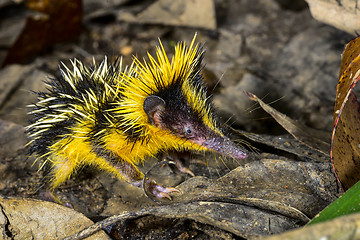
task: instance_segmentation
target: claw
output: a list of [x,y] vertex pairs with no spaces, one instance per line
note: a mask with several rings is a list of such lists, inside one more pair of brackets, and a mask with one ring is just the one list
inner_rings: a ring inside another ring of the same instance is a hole
[[168,194],[174,192],[181,193],[181,191],[175,188],[171,187],[164,187],[160,185],[155,185],[152,192],[153,195],[158,198],[166,198],[170,200],[172,200],[171,196]]
[[150,194],[158,199],[161,199],[166,198],[170,200],[172,200],[171,196],[168,194],[174,192],[181,193],[181,191],[175,188],[171,187],[165,187],[158,184],[152,180],[148,179],[146,179],[146,181],[144,183],[144,188],[145,192],[147,195]]
[[181,161],[179,160],[174,162],[176,163],[176,166],[180,172],[191,175],[193,177],[195,177],[195,175],[189,168],[185,167]]
[[195,175],[189,168],[185,167],[182,161],[181,162],[181,158],[185,159],[187,162],[190,158],[189,153],[185,152],[178,152],[170,151],[162,158],[165,159],[163,160],[168,159],[174,162],[176,167],[180,172],[191,175],[193,177],[195,177]]

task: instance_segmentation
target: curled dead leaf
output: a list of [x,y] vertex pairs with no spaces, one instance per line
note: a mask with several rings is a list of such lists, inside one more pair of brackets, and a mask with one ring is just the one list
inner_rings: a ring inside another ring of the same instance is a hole
[[251,100],[258,102],[263,109],[268,113],[284,128],[296,139],[304,144],[317,151],[327,156],[330,148],[330,145],[327,139],[331,136],[328,133],[310,128],[301,123],[296,121],[277,111],[273,108],[265,103],[255,95],[249,92],[245,92]]
[[356,97],[352,91],[356,84],[360,78],[360,36],[347,44],[344,51],[340,69],[339,80],[337,86],[334,114],[334,123],[331,144],[331,157],[334,170],[337,175],[338,179],[342,184],[345,189],[349,188],[360,180],[360,117],[359,106]]

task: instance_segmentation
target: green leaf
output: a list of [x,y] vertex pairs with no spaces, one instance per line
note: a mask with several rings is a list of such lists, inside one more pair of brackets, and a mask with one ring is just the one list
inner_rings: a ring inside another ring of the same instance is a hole
[[357,182],[354,186],[349,189],[346,193],[327,207],[308,223],[308,225],[312,225],[313,224],[330,220],[340,216],[347,215],[353,213],[360,212],[360,182]]

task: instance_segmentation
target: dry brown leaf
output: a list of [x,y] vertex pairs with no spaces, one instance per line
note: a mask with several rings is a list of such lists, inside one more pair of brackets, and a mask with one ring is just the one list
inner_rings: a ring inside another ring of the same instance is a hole
[[14,63],[20,63],[24,62],[31,57],[57,43],[75,39],[80,34],[82,27],[82,4],[81,0],[70,1],[62,0],[53,1],[43,0],[32,0],[27,2],[28,7],[32,10],[37,11],[27,18],[25,26],[8,52],[3,64],[3,66]]
[[195,0],[191,1],[173,0],[159,0],[161,1],[156,1],[147,8],[135,16],[129,13],[125,14],[122,11],[117,18],[122,21],[142,23],[149,24],[157,24],[166,25],[181,26],[194,27],[213,30],[216,30],[216,21],[214,1],[210,0]]
[[340,217],[333,220],[320,223],[316,224],[303,228],[298,229],[291,231],[286,232],[278,235],[275,235],[260,239],[267,240],[297,240],[320,239],[360,239],[360,233],[359,229],[360,223],[360,214],[357,213],[346,216]]
[[299,141],[305,144],[311,148],[325,155],[329,155],[328,154],[330,147],[329,143],[327,142],[327,138],[331,136],[325,132],[309,128],[301,123],[291,119],[285,115],[277,111],[273,108],[265,103],[255,95],[249,92],[245,92],[249,97],[251,99],[259,103],[262,108],[268,113],[283,127],[294,137]]
[[[74,233],[84,228],[93,224],[93,222],[80,213],[79,213],[74,210],[54,203],[32,199],[18,198],[0,198],[0,219],[4,220],[0,222],[0,239],[61,239]],[[104,232],[99,232],[86,239],[109,239]]]
[[360,127],[359,105],[355,95],[351,92],[360,78],[360,36],[347,44],[344,51],[340,71],[336,94],[334,114],[334,124],[331,145],[331,155],[333,166],[339,180],[346,189],[351,187],[355,183],[360,180],[360,156],[359,152],[360,136]]

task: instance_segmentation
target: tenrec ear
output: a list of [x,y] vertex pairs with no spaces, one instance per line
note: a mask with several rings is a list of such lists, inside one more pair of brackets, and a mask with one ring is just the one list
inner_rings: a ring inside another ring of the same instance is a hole
[[154,95],[149,95],[151,96],[146,97],[143,104],[143,108],[148,117],[150,121],[153,125],[158,126],[161,124],[160,119],[160,113],[164,111],[165,109],[166,104],[164,100],[163,99],[159,97]]

